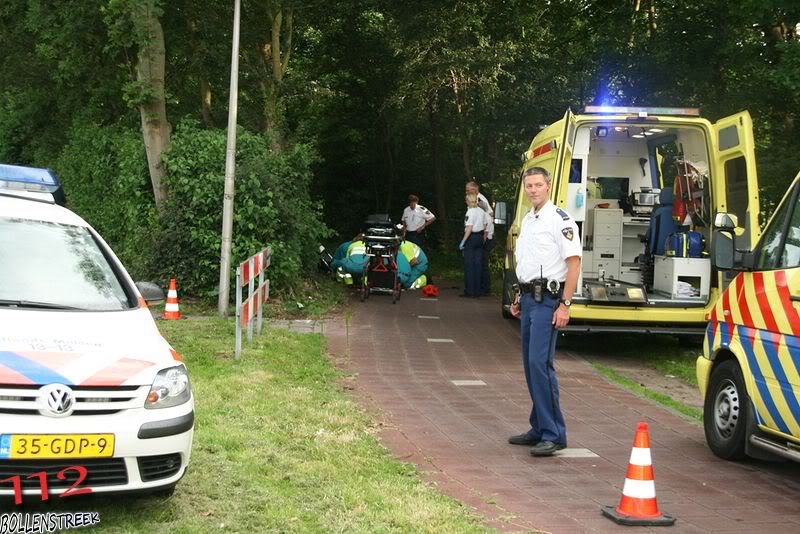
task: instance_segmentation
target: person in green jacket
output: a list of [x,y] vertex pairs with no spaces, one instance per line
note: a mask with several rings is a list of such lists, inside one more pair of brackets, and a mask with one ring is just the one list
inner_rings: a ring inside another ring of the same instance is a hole
[[426,284],[426,273],[428,265],[428,260],[423,250],[415,243],[408,241],[403,241],[400,246],[396,261],[398,266],[398,277],[403,287],[407,289],[414,289],[422,287]]

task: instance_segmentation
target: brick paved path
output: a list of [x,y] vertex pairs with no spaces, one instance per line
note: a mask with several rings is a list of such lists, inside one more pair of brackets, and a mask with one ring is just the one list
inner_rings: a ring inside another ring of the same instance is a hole
[[[527,447],[507,445],[506,437],[526,430],[530,403],[522,370],[517,322],[501,319],[497,299],[461,299],[455,290],[441,290],[439,300],[422,300],[419,293],[407,292],[395,306],[388,297],[373,295],[364,303],[353,302],[354,315],[348,326],[343,319],[325,324],[331,354],[357,375],[355,393],[367,408],[378,408],[383,427],[380,438],[399,459],[415,463],[426,479],[438,485],[442,491],[469,504],[486,517],[488,525],[504,530],[539,530],[557,533],[590,532],[707,532],[800,531],[800,466],[794,464],[732,463],[719,460],[705,446],[702,427],[608,382],[581,359],[559,351],[556,361],[569,444],[563,456],[537,459],[530,456]],[[677,518],[676,526],[651,528],[618,526],[601,515],[600,505],[618,505],[637,421],[649,422],[659,510]]]

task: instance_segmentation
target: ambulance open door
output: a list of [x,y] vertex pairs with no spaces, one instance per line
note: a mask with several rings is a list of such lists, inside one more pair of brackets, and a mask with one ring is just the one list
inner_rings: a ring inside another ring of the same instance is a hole
[[750,249],[760,236],[758,184],[755,161],[752,122],[749,112],[745,111],[722,119],[713,125],[714,140],[712,144],[715,148],[714,163],[715,175],[712,179],[712,189],[716,211],[735,214],[738,219],[738,225],[741,230],[737,231],[737,246],[743,249]]

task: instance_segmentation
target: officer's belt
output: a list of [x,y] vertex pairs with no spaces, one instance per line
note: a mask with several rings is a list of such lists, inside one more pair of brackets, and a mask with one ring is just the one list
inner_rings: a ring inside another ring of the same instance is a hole
[[[535,279],[526,283],[519,283],[518,285],[521,294],[529,293],[533,293],[536,287],[538,286],[556,296],[563,286],[563,283],[555,279],[550,279],[542,278],[540,279]],[[558,289],[554,292],[550,291],[549,288],[551,284],[556,286]]]

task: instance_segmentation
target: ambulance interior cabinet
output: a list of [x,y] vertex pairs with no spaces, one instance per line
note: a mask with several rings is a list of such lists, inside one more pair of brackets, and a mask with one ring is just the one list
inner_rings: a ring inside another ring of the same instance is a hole
[[[711,270],[710,258],[689,258],[658,256],[654,256],[654,290],[668,294],[673,298],[679,299],[688,298],[707,298],[709,293]],[[690,293],[680,287],[679,282],[686,282],[694,289],[699,291],[698,295],[696,290]]]
[[604,279],[620,279],[620,262],[622,243],[622,209],[606,209],[596,208],[590,211],[592,234],[593,250],[591,272],[596,273],[599,278],[602,273]]

